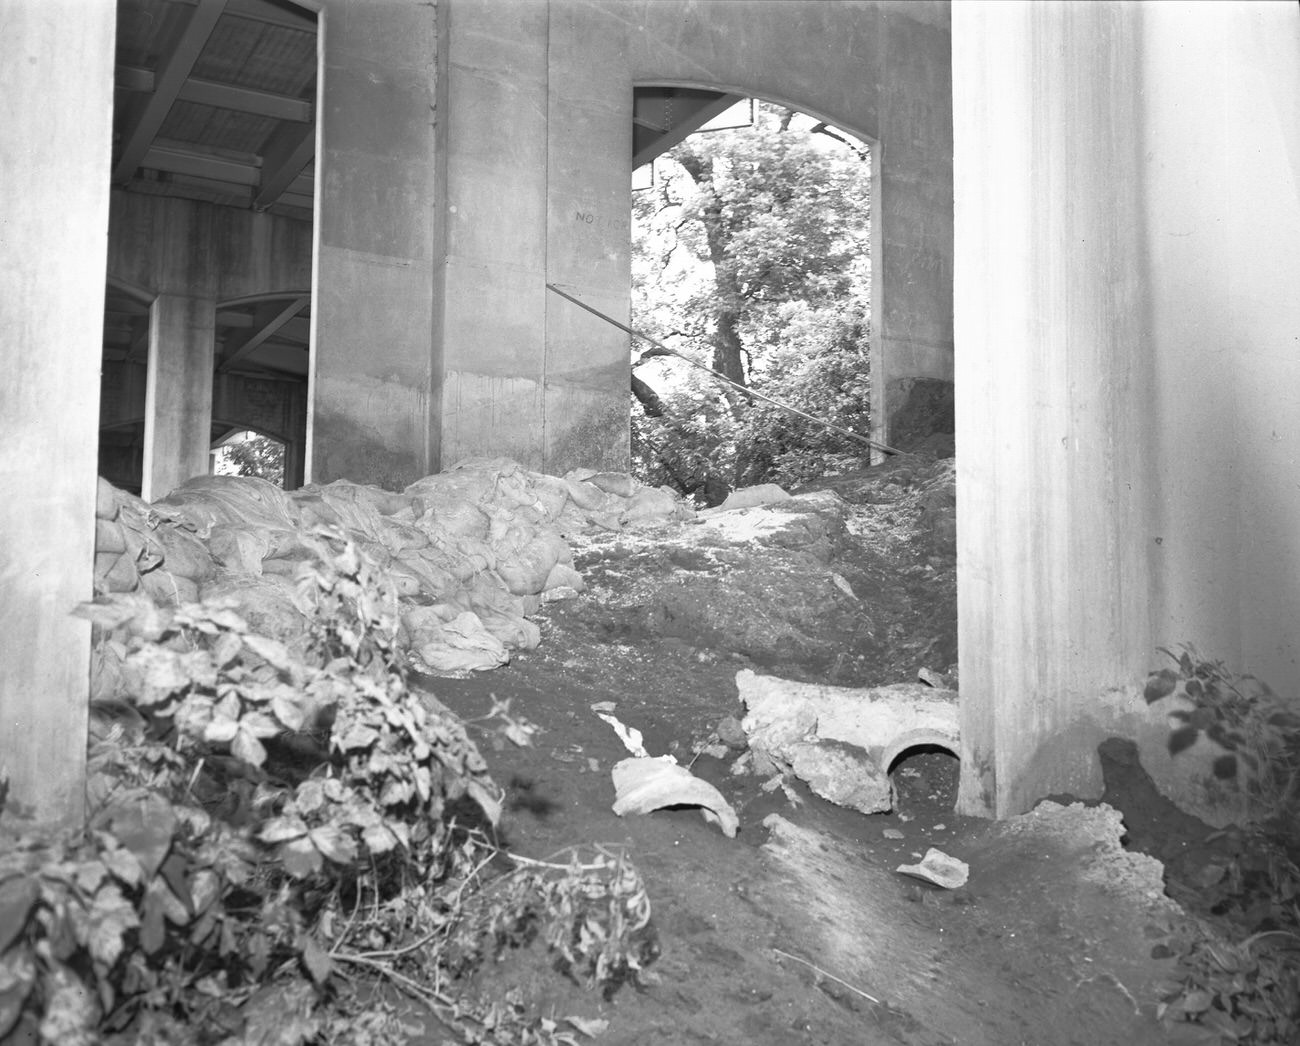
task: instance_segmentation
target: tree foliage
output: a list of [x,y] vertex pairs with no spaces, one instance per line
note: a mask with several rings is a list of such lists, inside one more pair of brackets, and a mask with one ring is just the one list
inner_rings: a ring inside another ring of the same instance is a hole
[[285,476],[285,445],[275,439],[249,432],[243,440],[235,439],[223,445],[221,459],[217,469],[218,473],[266,479],[283,487]]
[[758,102],[754,128],[690,136],[658,161],[660,176],[654,189],[634,199],[633,325],[731,380],[731,386],[670,356],[640,365],[634,377],[633,454],[644,479],[667,484],[713,505],[733,486],[765,481],[798,482],[860,460],[863,446],[744,393],[748,387],[866,436],[869,422],[868,395],[870,166],[865,150],[824,126],[779,107]]

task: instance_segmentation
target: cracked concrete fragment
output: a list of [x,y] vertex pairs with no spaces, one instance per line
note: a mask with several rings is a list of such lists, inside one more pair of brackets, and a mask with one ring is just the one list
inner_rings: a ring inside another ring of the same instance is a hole
[[893,803],[889,768],[901,752],[918,745],[938,745],[956,753],[958,740],[957,693],[912,683],[861,689],[802,683],[758,674],[746,669],[736,674],[737,687],[748,712],[742,724],[752,751],[788,768],[823,798],[866,813],[889,811]]

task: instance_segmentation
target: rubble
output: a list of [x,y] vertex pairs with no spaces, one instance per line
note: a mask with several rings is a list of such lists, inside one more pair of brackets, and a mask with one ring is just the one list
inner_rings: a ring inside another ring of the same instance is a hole
[[937,745],[956,753],[958,742],[958,693],[915,683],[858,689],[798,682],[757,674],[745,668],[736,674],[737,689],[748,711],[742,723],[756,765],[792,772],[822,798],[864,813],[888,812],[894,806],[889,768],[905,750],[922,745]]

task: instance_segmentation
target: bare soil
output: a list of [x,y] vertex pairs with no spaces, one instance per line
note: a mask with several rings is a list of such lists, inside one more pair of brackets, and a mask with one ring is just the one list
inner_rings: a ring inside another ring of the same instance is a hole
[[[750,566],[737,552],[659,536],[604,535],[580,541],[575,563],[589,582],[586,594],[544,610],[542,646],[503,668],[466,679],[418,680],[468,721],[485,714],[495,697],[542,728],[531,748],[505,746],[488,730],[479,736],[494,777],[508,791],[503,837],[512,850],[538,859],[591,843],[628,853],[648,883],[661,952],[648,984],[605,998],[563,980],[532,948],[509,954],[470,986],[485,997],[511,996],[547,1014],[606,1018],[605,1046],[660,1043],[1053,1046],[1180,1042],[1155,1021],[1158,983],[1170,967],[1150,954],[1180,911],[1163,893],[1158,864],[1119,847],[1120,821],[1104,807],[1045,804],[1040,815],[1002,824],[954,816],[957,759],[942,750],[914,750],[892,769],[897,798],[893,813],[867,816],[830,805],[796,785],[794,801],[753,775],[732,775],[730,761],[700,752],[724,717],[742,715],[734,679],[739,668],[853,687],[915,680],[920,668],[945,673],[956,659],[955,564],[950,520],[952,463],[912,457],[828,484],[851,506],[842,532],[810,533],[807,547],[758,549],[781,572],[782,556],[814,555],[817,569],[848,582],[852,597],[828,599],[816,620],[785,628],[779,657],[741,619],[766,614],[762,586],[735,581]],[[740,832],[731,840],[689,807],[616,817],[610,769],[628,753],[612,729],[591,710],[597,702],[613,702],[618,719],[641,730],[651,754],[670,753],[720,790],[740,815]],[[1122,754],[1109,765],[1107,803],[1125,813],[1130,844],[1192,869],[1209,828],[1174,816]],[[969,883],[946,891],[896,872],[898,864],[916,862],[930,846],[969,863]],[[729,625],[709,601],[721,591],[739,604]],[[673,624],[663,607],[685,608]],[[440,1043],[445,1035],[431,1027],[426,1041]]]

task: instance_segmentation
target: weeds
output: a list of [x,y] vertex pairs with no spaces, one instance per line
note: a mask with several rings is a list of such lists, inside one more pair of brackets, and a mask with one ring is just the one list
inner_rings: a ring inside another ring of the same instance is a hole
[[[84,607],[115,669],[119,694],[94,717],[88,786],[90,814],[82,831],[56,834],[6,818],[0,835],[0,1039],[77,1046],[120,1043],[323,1044],[401,1042],[411,1032],[394,1009],[371,1001],[380,980],[421,1002],[467,1043],[573,1043],[596,1025],[529,1015],[519,1005],[480,1005],[459,997],[465,976],[501,950],[540,937],[560,970],[607,993],[638,977],[656,953],[644,885],[629,860],[615,853],[550,865],[503,854],[494,840],[501,798],[476,747],[450,712],[409,690],[398,644],[397,604],[378,569],[338,532],[319,534],[316,561],[301,574],[298,594],[312,626],[298,647],[254,634],[235,610],[211,602],[164,609],[139,596],[114,596]],[[527,741],[531,726],[501,706],[488,713],[515,742]]]
[[1253,677],[1232,675],[1221,662],[1203,659],[1189,646],[1177,655],[1167,652],[1177,667],[1151,672],[1144,691],[1148,704],[1174,697],[1169,750],[1176,755],[1192,747],[1203,734],[1224,751],[1212,765],[1216,777],[1235,781],[1247,800],[1251,818],[1244,827],[1232,829],[1234,857],[1200,885],[1211,919],[1192,919],[1153,954],[1178,960],[1177,974],[1165,988],[1157,1013],[1166,1023],[1192,1021],[1218,1034],[1221,1042],[1268,1045],[1300,1042],[1300,813],[1300,713]]

